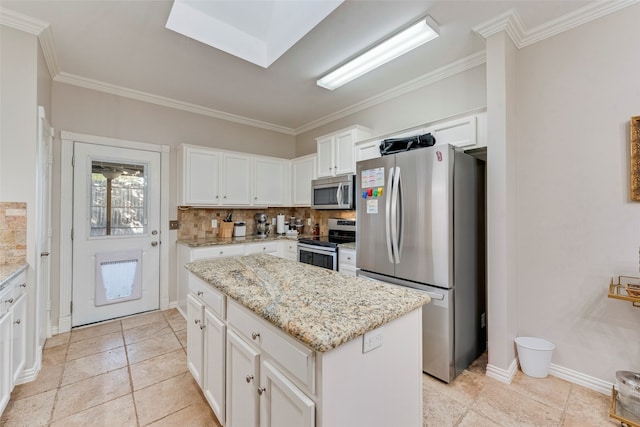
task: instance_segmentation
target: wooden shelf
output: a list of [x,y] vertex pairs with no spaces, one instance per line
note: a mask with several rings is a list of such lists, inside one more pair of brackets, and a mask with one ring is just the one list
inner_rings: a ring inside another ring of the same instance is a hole
[[640,308],[640,297],[633,297],[628,295],[625,287],[629,284],[636,285],[640,284],[640,278],[636,277],[626,276],[618,276],[618,283],[614,283],[613,277],[609,285],[609,290],[608,297],[613,299],[617,299],[625,301],[632,302],[633,306]]
[[618,392],[615,387],[612,387],[611,404],[609,413],[610,417],[620,421],[622,425],[630,427],[640,427],[640,418],[630,413],[620,406],[618,404]]

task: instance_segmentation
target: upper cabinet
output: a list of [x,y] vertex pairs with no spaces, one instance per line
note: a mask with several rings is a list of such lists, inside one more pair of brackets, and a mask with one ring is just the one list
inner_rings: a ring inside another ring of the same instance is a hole
[[291,161],[292,167],[292,205],[297,206],[311,206],[311,181],[315,179],[316,163],[317,156],[314,154],[312,155],[302,156]]
[[458,147],[466,147],[476,145],[477,136],[476,133],[476,116],[472,115],[467,117],[430,126],[427,130],[429,132],[434,136],[438,145],[445,144],[449,144]]
[[178,205],[207,207],[224,206],[282,206],[287,204],[290,197],[289,181],[290,177],[290,160],[258,156],[186,145],[178,147]]
[[178,204],[188,206],[205,206],[218,205],[220,202],[220,197],[221,154],[215,151],[188,146],[183,146],[178,149],[179,180],[178,191]]
[[277,205],[281,206],[286,204],[287,196],[287,190],[289,161],[285,160],[270,158],[254,158],[254,164],[253,205],[259,205],[272,206]]
[[355,172],[355,143],[368,138],[371,136],[371,131],[365,127],[359,126],[354,126],[316,139],[317,143],[317,178],[326,177]]

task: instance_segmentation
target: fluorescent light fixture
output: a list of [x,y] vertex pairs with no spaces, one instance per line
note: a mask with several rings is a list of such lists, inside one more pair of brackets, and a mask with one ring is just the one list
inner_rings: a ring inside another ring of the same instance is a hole
[[431,17],[427,16],[415,24],[396,34],[316,81],[318,85],[331,91],[402,55],[438,37],[439,35],[439,30],[437,25]]

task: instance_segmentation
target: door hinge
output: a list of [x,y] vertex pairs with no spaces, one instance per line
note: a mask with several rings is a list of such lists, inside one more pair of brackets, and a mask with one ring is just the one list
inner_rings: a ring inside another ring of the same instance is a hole
[[73,242],[74,238],[74,231],[72,227],[71,232],[71,239]]
[[74,312],[73,311],[73,301],[71,301],[70,304],[70,313]]
[[75,167],[75,155],[72,156],[72,160],[71,164],[72,162],[72,167]]

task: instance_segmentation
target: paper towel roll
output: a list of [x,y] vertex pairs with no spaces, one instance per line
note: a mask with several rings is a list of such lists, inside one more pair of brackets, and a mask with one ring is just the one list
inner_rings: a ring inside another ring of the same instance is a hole
[[277,216],[276,227],[278,235],[279,234],[284,234],[285,232],[285,216],[282,214],[278,215]]

